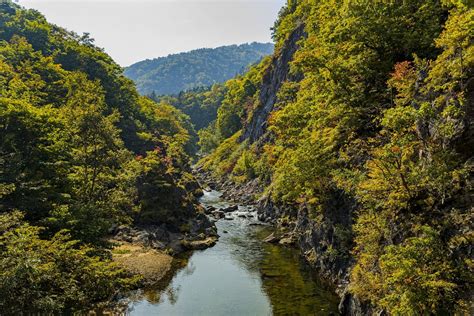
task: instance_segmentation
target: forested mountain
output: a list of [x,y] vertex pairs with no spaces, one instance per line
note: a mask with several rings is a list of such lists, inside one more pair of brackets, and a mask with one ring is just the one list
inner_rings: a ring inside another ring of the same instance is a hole
[[189,90],[198,87],[205,87],[210,86],[216,83],[222,83],[245,71],[248,66],[259,61],[265,56],[270,55],[273,51],[273,44],[269,43],[255,43],[238,45],[224,46],[212,49],[208,48],[199,49],[183,53],[170,55],[166,57],[157,58],[152,60],[146,60],[133,64],[125,69],[125,75],[136,83],[139,92],[147,95],[153,93],[157,95],[168,94],[175,94],[185,90]]
[[47,22],[39,12],[25,9],[3,1],[0,5],[0,300],[0,314],[54,313],[86,311],[97,303],[110,300],[118,293],[135,285],[138,280],[110,262],[109,244],[106,238],[112,228],[121,225],[158,225],[186,233],[189,226],[187,219],[196,217],[194,190],[197,186],[189,172],[189,156],[193,130],[188,117],[168,104],[155,102],[138,94],[133,83],[122,74],[122,69],[87,36],[79,36]]
[[200,133],[201,148],[210,154],[198,163],[201,170],[208,173],[224,187],[237,186],[236,197],[250,191],[259,202],[260,218],[278,224],[283,234],[292,236],[308,261],[339,286],[342,298],[340,309],[343,314],[360,315],[387,313],[395,315],[472,314],[472,253],[474,210],[472,185],[474,136],[474,11],[468,1],[335,1],[289,0],[274,26],[275,53],[245,74],[229,82],[215,121]]

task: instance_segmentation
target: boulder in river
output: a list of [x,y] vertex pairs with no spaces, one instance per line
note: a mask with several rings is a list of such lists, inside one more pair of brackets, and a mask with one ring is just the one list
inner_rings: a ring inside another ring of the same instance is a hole
[[190,250],[202,250],[213,246],[216,244],[217,238],[215,237],[209,237],[202,240],[186,241],[184,241],[181,243],[184,248]]
[[212,214],[212,212],[216,211],[216,208],[212,206],[209,206],[205,208],[205,213],[208,214]]
[[212,213],[213,217],[217,219],[221,219],[221,218],[225,217],[225,213],[222,211],[215,211],[213,212]]
[[234,206],[229,206],[221,209],[221,211],[228,213],[229,212],[233,212],[238,210],[238,206],[236,205],[232,205]]
[[276,233],[272,233],[264,239],[264,242],[273,243],[278,243],[280,240],[281,239],[274,234]]

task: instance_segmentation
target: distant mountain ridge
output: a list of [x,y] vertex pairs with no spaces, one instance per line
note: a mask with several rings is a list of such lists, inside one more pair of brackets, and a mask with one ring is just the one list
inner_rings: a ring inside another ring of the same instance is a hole
[[247,44],[223,46],[215,48],[203,48],[159,58],[146,60],[138,62],[126,68],[124,72],[126,76],[133,80],[136,83],[138,91],[143,94],[150,94],[154,92],[157,94],[174,94],[181,91],[203,86],[209,86],[215,83],[222,83],[245,71],[248,66],[259,61],[264,57],[273,53],[274,45],[271,43],[260,43],[254,42]]

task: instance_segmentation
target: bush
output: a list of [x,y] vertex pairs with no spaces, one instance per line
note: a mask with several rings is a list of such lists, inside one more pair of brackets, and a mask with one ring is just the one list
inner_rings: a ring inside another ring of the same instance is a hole
[[0,297],[0,308],[5,314],[40,313],[51,313],[85,311],[89,310],[97,303],[110,301],[120,291],[128,290],[137,283],[138,279],[129,277],[125,272],[107,259],[94,255],[94,249],[84,246],[79,246],[77,241],[71,240],[67,232],[63,231],[56,234],[49,240],[40,239],[42,228],[29,225],[22,221],[22,215],[19,211],[0,215]]

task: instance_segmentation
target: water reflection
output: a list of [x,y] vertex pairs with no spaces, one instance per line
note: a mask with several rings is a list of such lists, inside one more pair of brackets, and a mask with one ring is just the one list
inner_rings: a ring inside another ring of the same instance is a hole
[[[240,212],[233,213],[234,221],[221,220],[216,223],[220,237],[219,242],[212,248],[201,251],[195,251],[190,257],[179,260],[173,274],[156,287],[146,291],[130,305],[129,314],[134,315],[305,315],[326,315],[337,311],[337,299],[300,260],[296,251],[264,243],[260,240],[269,233],[268,228],[248,225],[256,218],[239,217]],[[214,191],[205,193],[201,203],[218,207],[227,206],[226,202],[221,200],[219,192]]]
[[317,276],[305,263],[301,261],[297,251],[269,244],[263,244],[265,255],[259,263],[264,290],[270,298],[272,303],[273,313],[277,315],[320,315],[337,314],[338,297],[333,294],[329,285],[321,281]]

